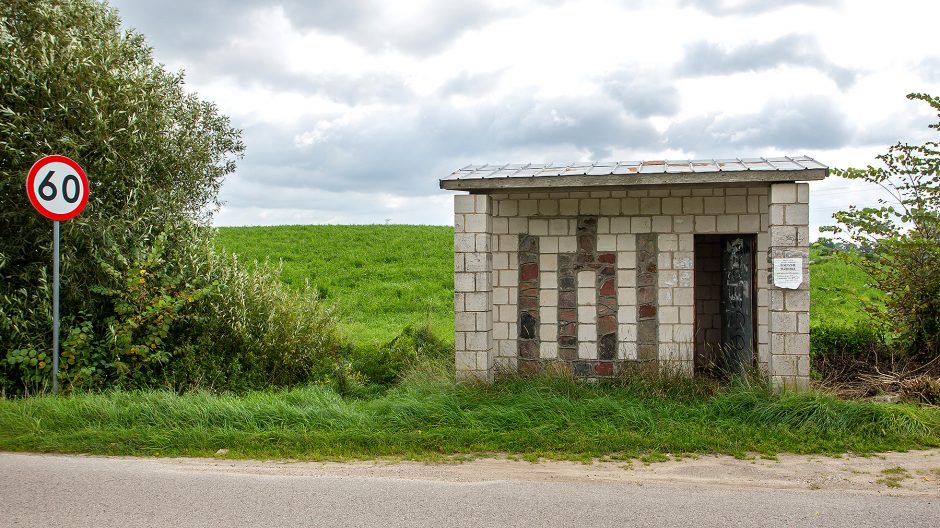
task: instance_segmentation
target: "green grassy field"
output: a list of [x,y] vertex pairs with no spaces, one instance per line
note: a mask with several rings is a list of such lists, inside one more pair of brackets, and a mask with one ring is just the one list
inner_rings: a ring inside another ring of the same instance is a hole
[[[285,283],[300,288],[307,280],[321,292],[327,301],[335,305],[341,327],[354,344],[379,344],[393,339],[405,325],[429,323],[437,336],[449,342],[453,341],[452,329],[453,319],[452,272],[453,228],[437,226],[365,225],[361,226],[292,226],[219,228],[217,247],[233,252],[250,261],[269,259],[283,264],[282,277]],[[867,287],[862,271],[832,257],[822,256],[814,250],[811,260],[812,325],[852,326],[865,317],[857,299],[879,299],[880,292]]]
[[307,281],[318,290],[325,300],[335,306],[341,329],[355,345],[376,345],[392,340],[407,324],[430,324],[436,335],[449,342],[453,342],[453,228],[437,226],[372,225],[346,225],[342,226],[292,226],[219,228],[216,245],[249,261],[269,259],[273,263],[282,262],[282,279],[289,285],[301,288]]
[[880,303],[883,296],[882,292],[868,286],[866,274],[860,269],[845,262],[834,256],[822,256],[819,251],[813,250],[811,254],[810,266],[811,294],[811,326],[837,326],[850,327],[866,320],[867,316],[862,308],[862,303]]

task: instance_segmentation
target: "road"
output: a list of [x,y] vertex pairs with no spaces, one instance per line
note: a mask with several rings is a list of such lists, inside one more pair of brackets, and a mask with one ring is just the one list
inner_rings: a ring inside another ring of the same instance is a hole
[[775,463],[721,462],[677,462],[674,468],[627,470],[622,465],[534,464],[497,460],[445,465],[371,463],[337,464],[260,462],[206,459],[145,459],[0,453],[0,527],[64,526],[100,528],[150,526],[188,527],[421,526],[591,526],[750,527],[890,527],[940,527],[940,487],[925,476],[927,488],[888,490],[868,486],[863,489],[821,489],[778,479],[726,479],[727,468],[738,467],[732,471],[774,471]]

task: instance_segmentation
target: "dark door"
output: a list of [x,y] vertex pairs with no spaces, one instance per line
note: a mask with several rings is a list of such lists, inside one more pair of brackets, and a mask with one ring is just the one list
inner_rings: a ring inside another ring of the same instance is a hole
[[723,235],[722,239],[721,302],[722,333],[720,361],[722,370],[727,374],[734,375],[743,373],[753,365],[754,339],[753,308],[754,274],[754,235]]

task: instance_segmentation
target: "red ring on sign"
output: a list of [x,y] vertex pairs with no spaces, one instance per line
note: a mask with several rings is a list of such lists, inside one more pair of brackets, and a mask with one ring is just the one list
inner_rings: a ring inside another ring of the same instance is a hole
[[[89,186],[87,177],[85,173],[78,163],[67,157],[59,155],[51,155],[42,158],[34,163],[29,172],[26,181],[27,194],[33,207],[44,216],[53,220],[60,221],[68,220],[78,215],[86,206],[89,196]],[[35,194],[33,187],[35,179],[44,166],[54,162],[58,162],[66,164],[76,172],[82,183],[83,192],[79,202],[75,209],[65,214],[60,214],[50,211],[43,207],[42,203]]]

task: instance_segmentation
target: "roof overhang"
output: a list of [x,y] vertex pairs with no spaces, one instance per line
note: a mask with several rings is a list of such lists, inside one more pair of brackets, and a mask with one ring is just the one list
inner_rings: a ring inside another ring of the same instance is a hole
[[822,180],[828,176],[828,167],[817,169],[785,170],[753,170],[710,172],[683,172],[648,174],[603,175],[514,176],[508,177],[462,178],[440,179],[440,188],[448,190],[483,191],[494,191],[506,189],[548,189],[604,187],[629,187],[677,185],[724,184],[746,184],[809,181]]

